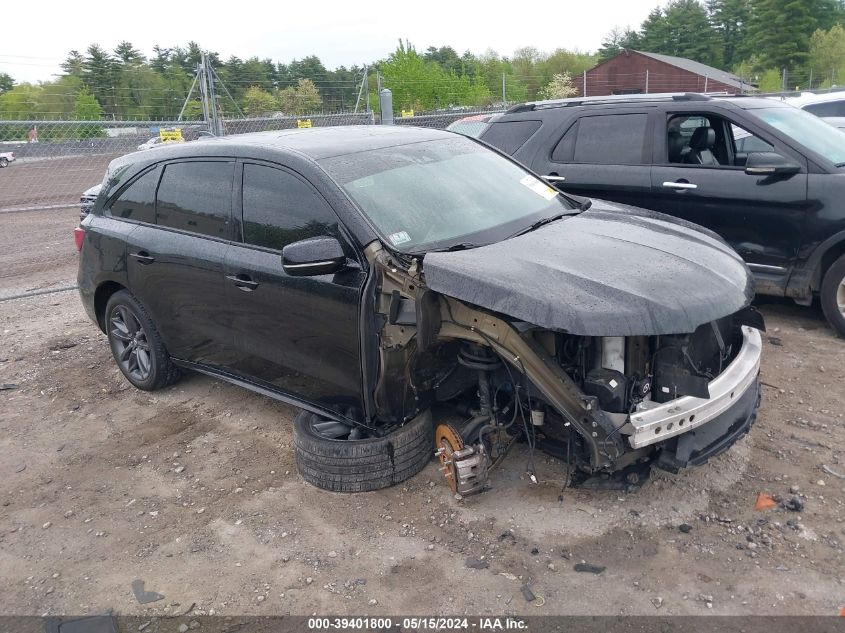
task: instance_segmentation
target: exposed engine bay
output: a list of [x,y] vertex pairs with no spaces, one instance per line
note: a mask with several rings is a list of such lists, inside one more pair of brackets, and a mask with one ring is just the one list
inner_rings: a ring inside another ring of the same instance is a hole
[[399,261],[375,243],[366,253],[376,271],[376,300],[373,309],[378,341],[377,376],[371,402],[380,425],[399,426],[424,410],[432,409],[435,425],[435,451],[443,473],[452,491],[463,496],[480,492],[487,486],[489,473],[519,440],[564,461],[572,471],[572,481],[600,474],[620,474],[632,483],[653,465],[674,471],[720,453],[749,428],[759,401],[758,381],[762,319],[751,307],[699,325],[690,333],[654,335],[586,336],[540,327],[488,311],[427,288],[420,260]]

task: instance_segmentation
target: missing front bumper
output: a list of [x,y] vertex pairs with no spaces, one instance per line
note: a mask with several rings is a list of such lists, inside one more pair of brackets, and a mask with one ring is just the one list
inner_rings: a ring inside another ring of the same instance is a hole
[[734,417],[732,412],[746,409],[749,398],[745,397],[751,390],[755,392],[755,403],[762,347],[760,334],[756,329],[742,325],[743,342],[740,350],[730,365],[709,384],[710,399],[706,399],[689,396],[681,397],[666,403],[643,402],[630,417],[630,426],[626,425],[626,430],[631,431],[628,438],[631,446],[636,449],[689,433],[721,418],[726,419]]

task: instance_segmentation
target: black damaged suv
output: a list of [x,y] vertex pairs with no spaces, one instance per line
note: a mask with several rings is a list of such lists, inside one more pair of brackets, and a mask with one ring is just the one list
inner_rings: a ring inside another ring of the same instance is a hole
[[647,208],[694,222],[719,234],[743,257],[755,275],[758,293],[791,298],[806,306],[818,295],[827,320],[842,337],[845,332],[845,134],[815,116],[779,101],[764,98],[710,96],[699,94],[657,94],[567,99],[520,104],[492,118],[476,136],[521,162],[562,190],[580,196],[594,197]]
[[91,213],[77,230],[80,298],[92,320],[105,332],[118,367],[135,387],[150,390],[168,386],[185,370],[203,372],[303,408],[294,425],[297,464],[305,480],[338,492],[370,490],[402,481],[422,469],[436,449],[451,489],[465,495],[484,489],[488,470],[518,438],[570,461],[580,473],[637,474],[654,465],[674,471],[721,453],[748,430],[759,406],[760,318],[750,307],[753,281],[744,263],[721,239],[688,223],[648,211],[597,201],[591,206],[561,194],[515,162],[471,139],[447,132],[411,128],[362,126],[252,134],[155,149],[114,160]]

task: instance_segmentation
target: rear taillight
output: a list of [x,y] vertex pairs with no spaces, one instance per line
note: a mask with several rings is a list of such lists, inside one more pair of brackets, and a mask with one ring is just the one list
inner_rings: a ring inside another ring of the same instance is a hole
[[76,247],[78,251],[81,251],[85,235],[85,230],[81,227],[75,227],[74,230],[74,238]]

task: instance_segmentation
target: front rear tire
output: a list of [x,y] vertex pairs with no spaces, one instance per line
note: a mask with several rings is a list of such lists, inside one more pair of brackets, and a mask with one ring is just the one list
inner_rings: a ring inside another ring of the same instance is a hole
[[120,370],[131,384],[141,390],[151,391],[163,388],[175,382],[180,376],[179,370],[173,363],[156,328],[143,307],[128,291],[122,290],[111,296],[106,307],[105,318],[106,331],[114,358]]
[[820,301],[825,317],[840,337],[845,338],[845,255],[835,261],[825,273],[821,286]]

